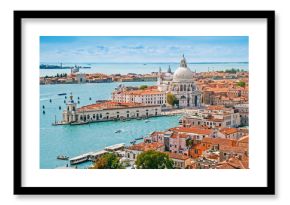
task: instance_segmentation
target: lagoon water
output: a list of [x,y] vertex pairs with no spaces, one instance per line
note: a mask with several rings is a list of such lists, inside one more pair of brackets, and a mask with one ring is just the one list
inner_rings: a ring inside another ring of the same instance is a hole
[[[92,123],[91,124],[75,126],[51,126],[55,119],[61,120],[62,110],[65,109],[65,96],[58,96],[59,93],[68,93],[67,98],[70,92],[72,92],[75,99],[80,98],[80,106],[93,103],[97,100],[111,98],[110,94],[120,83],[95,83],[93,84],[74,84],[44,85],[40,85],[40,168],[54,168],[64,166],[69,162],[67,161],[58,160],[55,158],[59,155],[65,155],[72,157],[92,151],[96,151],[104,149],[104,147],[120,143],[126,143],[128,146],[132,140],[141,136],[145,136],[156,130],[164,130],[178,125],[179,116],[149,118],[150,122],[146,123],[142,120],[133,120],[123,122],[119,121]],[[129,86],[138,86],[144,84],[144,82],[127,82],[129,83],[122,83]],[[88,166],[88,163],[84,163],[78,166],[79,168]],[[149,85],[153,85],[157,82],[145,82]],[[114,132],[119,129],[123,131],[120,133],[116,133]],[[45,110],[45,114],[43,114],[43,110]],[[50,99],[53,101],[50,103]]]
[[[79,66],[85,67],[86,66],[92,67],[89,69],[80,69],[80,72],[89,73],[99,73],[114,74],[118,73],[121,74],[134,73],[141,74],[154,72],[158,72],[160,67],[163,71],[167,71],[168,67],[170,66],[172,71],[175,71],[179,67],[179,63],[90,63],[76,63]],[[212,71],[221,71],[234,68],[237,69],[241,69],[248,70],[248,62],[228,62],[226,63],[188,63],[188,67],[193,71],[200,72],[204,72],[209,70]],[[44,76],[49,75],[47,76],[55,75],[58,73],[71,73],[70,69],[40,69],[40,76]],[[63,66],[73,66],[76,64],[74,63],[64,64],[63,62]],[[48,63],[54,65],[61,65],[58,63]],[[42,63],[45,64],[47,63]]]

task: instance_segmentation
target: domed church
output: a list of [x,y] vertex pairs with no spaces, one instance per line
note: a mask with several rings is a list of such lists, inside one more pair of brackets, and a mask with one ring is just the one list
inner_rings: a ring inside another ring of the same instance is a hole
[[171,69],[170,72],[165,73],[161,73],[161,69],[159,72],[158,85],[158,90],[168,93],[172,93],[179,101],[179,107],[200,107],[201,97],[201,92],[197,90],[194,79],[194,74],[187,66],[186,60],[184,56],[184,54],[179,67],[172,76]]

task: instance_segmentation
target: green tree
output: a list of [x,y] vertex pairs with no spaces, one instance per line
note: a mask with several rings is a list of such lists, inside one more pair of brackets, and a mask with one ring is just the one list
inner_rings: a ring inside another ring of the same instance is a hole
[[188,147],[192,147],[193,143],[193,140],[189,138],[187,139],[186,140],[186,146]]
[[178,105],[179,103],[179,102],[175,96],[176,95],[171,94],[173,93],[168,93],[167,96],[167,103],[173,106],[174,105]]
[[122,169],[124,168],[121,163],[120,164],[119,158],[116,154],[112,153],[107,153],[102,156],[103,157],[98,158],[93,167],[91,168],[94,169]]
[[147,88],[149,87],[146,85],[141,85],[139,88],[142,90],[146,89]]
[[156,151],[150,150],[142,153],[137,156],[136,165],[138,169],[173,169],[173,161],[170,159],[169,158],[168,154]]
[[241,87],[245,87],[246,85],[246,83],[242,81],[240,82],[239,83],[238,81],[237,86]]

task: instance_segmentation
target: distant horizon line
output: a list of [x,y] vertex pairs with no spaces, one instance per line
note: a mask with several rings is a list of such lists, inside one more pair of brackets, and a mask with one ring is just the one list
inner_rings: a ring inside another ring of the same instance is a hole
[[[40,64],[53,64],[51,63],[58,64],[170,64],[179,64],[179,62],[40,62]],[[232,63],[242,63],[246,64],[250,63],[245,61],[240,61],[234,62],[236,61],[230,62],[231,61],[220,62],[216,62],[212,61],[214,62],[187,62],[187,64],[215,64]]]

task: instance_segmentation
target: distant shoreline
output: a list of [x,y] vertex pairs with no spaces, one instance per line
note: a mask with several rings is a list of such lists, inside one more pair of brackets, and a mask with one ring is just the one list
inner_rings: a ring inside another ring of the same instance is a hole
[[[65,62],[63,63],[64,65],[69,64],[180,64],[176,62]],[[235,63],[242,64],[247,64],[250,62],[189,62],[186,64],[231,64]],[[61,64],[58,62],[42,62],[39,64],[49,64],[47,65]]]

